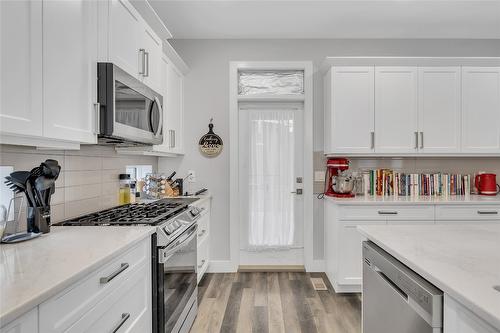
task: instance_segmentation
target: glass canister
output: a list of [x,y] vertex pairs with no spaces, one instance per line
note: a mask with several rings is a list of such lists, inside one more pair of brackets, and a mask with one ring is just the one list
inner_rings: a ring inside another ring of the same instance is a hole
[[131,197],[130,199],[131,193],[131,187],[130,189],[131,179],[130,174],[120,174],[119,177],[120,182],[119,193],[119,205],[129,204],[131,201]]

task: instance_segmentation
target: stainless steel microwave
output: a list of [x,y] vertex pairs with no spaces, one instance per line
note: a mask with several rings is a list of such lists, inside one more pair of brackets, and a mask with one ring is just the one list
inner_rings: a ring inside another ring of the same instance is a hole
[[162,130],[163,126],[162,96],[134,77],[130,75],[112,63],[98,63],[98,81],[99,127],[100,128],[99,139],[99,144],[110,144],[127,146],[162,144],[163,140]]

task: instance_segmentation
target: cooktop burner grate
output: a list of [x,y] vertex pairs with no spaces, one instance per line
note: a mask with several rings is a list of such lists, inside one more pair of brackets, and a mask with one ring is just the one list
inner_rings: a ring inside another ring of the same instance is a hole
[[88,226],[111,225],[156,225],[167,220],[180,212],[185,210],[189,204],[194,200],[190,199],[163,199],[151,203],[133,204],[129,204],[112,208],[82,216],[57,223],[57,225],[68,226]]

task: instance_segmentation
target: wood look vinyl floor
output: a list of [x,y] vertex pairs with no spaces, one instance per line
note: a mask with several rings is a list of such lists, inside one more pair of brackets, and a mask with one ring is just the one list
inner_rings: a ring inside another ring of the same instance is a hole
[[[191,330],[192,333],[241,332],[263,333],[268,332],[295,332],[312,333],[317,332],[340,333],[356,333],[361,332],[361,301],[360,294],[336,294],[323,273],[290,273],[286,272],[268,273],[255,273],[228,273],[206,274],[199,285],[199,302],[198,315]],[[315,291],[309,277],[322,277],[328,287],[328,291]]]

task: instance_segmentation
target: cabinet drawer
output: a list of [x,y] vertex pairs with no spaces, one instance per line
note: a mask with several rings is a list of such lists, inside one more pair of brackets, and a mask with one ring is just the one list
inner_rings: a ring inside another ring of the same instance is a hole
[[436,206],[436,220],[467,220],[471,221],[480,220],[500,220],[500,206],[496,205],[479,205],[475,206]]
[[130,278],[130,275],[141,265],[147,264],[149,268],[151,243],[149,237],[122,255],[101,267],[65,290],[58,295],[46,301],[39,306],[40,321],[40,332],[62,332],[66,330],[99,302],[107,295],[117,289],[122,282]]
[[399,220],[434,220],[434,206],[389,206],[381,205],[379,206],[369,206],[351,207],[347,206],[340,209],[340,220],[378,220],[382,221]]
[[206,271],[208,267],[209,261],[209,240],[207,236],[201,243],[198,243],[197,254],[197,266],[198,274],[197,278],[198,282],[200,281]]
[[198,234],[197,239],[198,243],[199,243],[208,236],[209,232],[209,224],[210,216],[207,214],[206,214],[202,216],[201,217],[198,221]]
[[146,262],[135,271],[113,291],[83,316],[73,325],[66,332],[151,332],[151,287],[150,274],[145,273],[148,266]]

